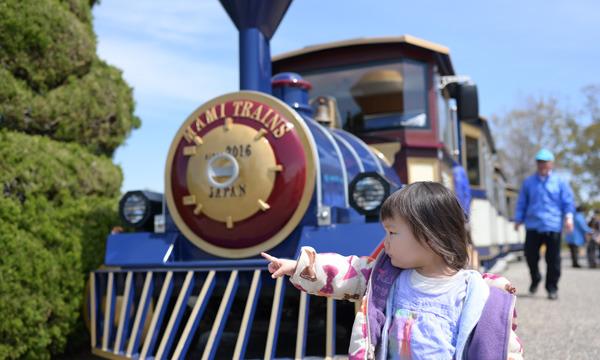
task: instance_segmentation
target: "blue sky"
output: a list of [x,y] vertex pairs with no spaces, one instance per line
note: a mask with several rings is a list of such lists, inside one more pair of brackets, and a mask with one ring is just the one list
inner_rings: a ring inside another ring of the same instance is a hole
[[[481,114],[485,116],[501,115],[522,102],[528,95],[552,95],[558,97],[565,106],[576,107],[580,105],[580,90],[585,84],[600,83],[600,2],[592,0],[572,0],[484,1],[478,0],[436,1],[294,0],[271,43],[272,54],[276,54],[310,45],[352,38],[409,34],[447,46],[456,72],[468,75],[478,84]],[[142,125],[115,154],[114,161],[122,166],[125,177],[122,190],[148,189],[162,192],[166,154],[177,129],[190,113],[204,102],[215,96],[238,89],[238,57],[237,31],[217,0],[103,0],[94,9],[94,27],[97,35],[99,56],[122,70],[125,78],[134,89],[136,113],[142,120]]]

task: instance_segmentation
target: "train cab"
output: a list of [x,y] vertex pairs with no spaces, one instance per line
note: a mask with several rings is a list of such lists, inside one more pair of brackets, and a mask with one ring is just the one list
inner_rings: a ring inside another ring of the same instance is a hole
[[350,40],[308,47],[273,57],[273,72],[292,71],[300,74],[314,86],[309,95],[313,98],[328,96],[335,99],[337,107],[336,118],[332,124],[355,134],[379,152],[395,169],[403,183],[427,180],[441,182],[453,189],[452,166],[458,160],[459,144],[457,125],[457,105],[459,105],[467,118],[474,115],[467,114],[468,107],[476,106],[476,94],[468,99],[465,90],[461,92],[463,102],[457,104],[457,87],[448,85],[447,79],[456,76],[446,47],[408,35],[404,36]]

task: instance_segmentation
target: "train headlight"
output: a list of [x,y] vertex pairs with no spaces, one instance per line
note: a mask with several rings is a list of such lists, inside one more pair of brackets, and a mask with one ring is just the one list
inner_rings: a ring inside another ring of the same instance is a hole
[[388,181],[378,173],[372,172],[366,172],[358,175],[353,179],[349,186],[350,199],[350,204],[357,212],[370,217],[378,215],[381,206],[390,193],[390,185]]
[[127,226],[131,226],[140,229],[151,231],[154,225],[154,216],[160,214],[162,211],[162,194],[149,191],[128,191],[121,199],[119,203],[119,212],[121,219]]

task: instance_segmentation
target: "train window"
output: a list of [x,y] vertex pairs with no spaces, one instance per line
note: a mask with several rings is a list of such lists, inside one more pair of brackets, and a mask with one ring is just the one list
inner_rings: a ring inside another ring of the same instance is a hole
[[511,220],[514,218],[515,207],[515,203],[513,198],[509,195],[506,195],[507,213],[508,219]]
[[477,138],[468,136],[465,136],[466,156],[466,167],[469,183],[473,186],[480,186],[481,182],[480,173],[479,150],[479,142]]
[[420,62],[406,59],[389,63],[372,63],[324,69],[302,74],[305,79],[312,83],[313,87],[309,94],[311,98],[319,96],[332,96],[336,98],[342,121],[341,126],[349,130],[364,131],[369,131],[396,128],[430,128],[427,107],[427,64]]

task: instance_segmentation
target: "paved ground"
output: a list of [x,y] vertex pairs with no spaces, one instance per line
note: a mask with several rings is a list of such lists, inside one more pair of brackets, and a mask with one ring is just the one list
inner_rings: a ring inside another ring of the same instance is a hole
[[[517,288],[518,335],[525,345],[525,359],[559,359],[563,360],[590,359],[600,359],[600,269],[589,269],[584,258],[579,259],[583,268],[572,268],[570,259],[565,252],[562,259],[562,274],[559,284],[559,299],[555,301],[548,300],[542,281],[536,295],[529,295],[528,290],[530,282],[527,266],[524,260],[517,262],[511,262],[503,273]],[[545,260],[540,261],[540,269],[545,275]]]

